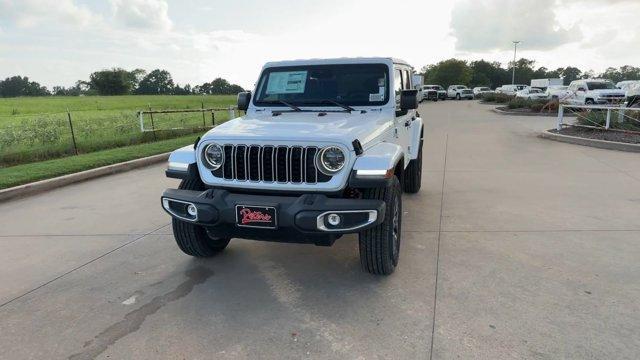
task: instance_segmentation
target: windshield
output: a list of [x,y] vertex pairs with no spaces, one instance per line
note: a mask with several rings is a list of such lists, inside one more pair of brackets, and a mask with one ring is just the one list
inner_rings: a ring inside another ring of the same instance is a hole
[[481,87],[480,90],[483,91],[490,91],[490,88],[485,87]]
[[380,105],[387,103],[389,97],[388,78],[388,67],[383,64],[338,64],[334,65],[303,65],[299,66],[267,68],[261,75],[254,100],[255,106],[282,106],[282,101],[293,105],[318,106],[327,106],[328,102],[333,101],[345,105],[357,106]]
[[588,89],[591,90],[610,89],[616,89],[616,88],[613,83],[609,82],[587,82]]

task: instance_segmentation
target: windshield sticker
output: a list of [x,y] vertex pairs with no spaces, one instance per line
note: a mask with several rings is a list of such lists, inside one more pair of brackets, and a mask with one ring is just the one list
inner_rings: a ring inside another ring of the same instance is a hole
[[369,102],[376,102],[383,101],[384,99],[384,94],[369,94]]
[[266,94],[299,94],[304,93],[307,76],[307,71],[291,71],[289,72],[273,72],[269,74],[267,85]]

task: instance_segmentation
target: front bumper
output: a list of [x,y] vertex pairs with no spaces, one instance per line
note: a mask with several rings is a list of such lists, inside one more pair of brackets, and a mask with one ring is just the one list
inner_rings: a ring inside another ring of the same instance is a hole
[[[330,198],[321,194],[305,194],[298,196],[280,196],[234,193],[221,189],[212,189],[201,191],[166,189],[162,196],[161,201],[164,210],[177,219],[204,226],[210,234],[217,237],[244,238],[258,240],[301,243],[314,243],[318,245],[329,245],[342,234],[356,233],[380,224],[384,220],[385,206],[382,200]],[[236,205],[259,207],[271,207],[276,209],[275,228],[265,228],[238,226],[236,216]],[[337,226],[329,224],[327,216],[334,213],[340,216],[341,222]],[[186,209],[188,205],[192,205],[198,210],[195,216],[189,214]]]

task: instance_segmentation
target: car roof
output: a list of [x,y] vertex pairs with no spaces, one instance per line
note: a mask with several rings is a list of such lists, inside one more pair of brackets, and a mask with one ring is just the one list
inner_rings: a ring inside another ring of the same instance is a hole
[[301,65],[320,65],[343,64],[358,64],[381,63],[390,65],[397,64],[411,67],[412,66],[405,61],[400,59],[389,57],[344,57],[340,58],[322,58],[302,59],[290,60],[267,62],[263,68],[272,67],[294,66]]

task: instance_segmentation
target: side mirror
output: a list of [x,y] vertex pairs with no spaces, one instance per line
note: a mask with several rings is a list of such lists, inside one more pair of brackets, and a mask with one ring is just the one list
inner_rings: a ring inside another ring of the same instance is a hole
[[418,108],[418,100],[417,95],[418,91],[416,90],[402,90],[401,94],[400,103],[400,108],[402,111],[416,109]]
[[246,111],[248,109],[251,99],[251,92],[249,91],[245,91],[247,92],[242,92],[238,93],[237,98],[237,106],[238,110]]

